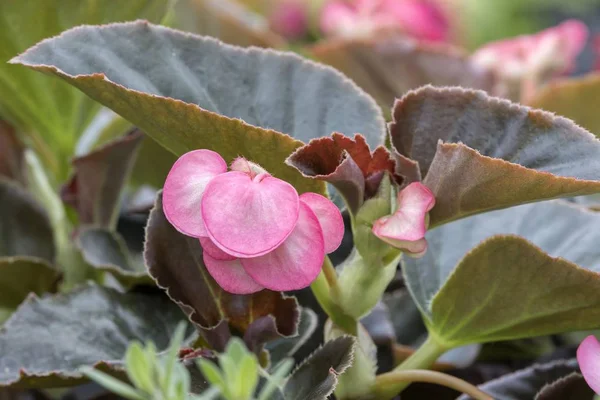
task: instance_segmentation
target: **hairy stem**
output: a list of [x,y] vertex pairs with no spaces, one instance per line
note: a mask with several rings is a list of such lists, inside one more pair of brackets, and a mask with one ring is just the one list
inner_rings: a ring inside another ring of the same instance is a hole
[[[347,333],[356,336],[357,334],[357,321],[353,318],[344,313],[340,306],[335,302],[335,295],[337,288],[337,278],[332,265],[328,258],[326,258],[323,268],[316,279],[311,285],[312,291],[320,305],[330,318],[334,324],[341,328]],[[333,272],[335,280],[333,281],[334,287],[329,283],[332,277],[327,275],[332,273]]]
[[[425,342],[410,356],[402,363],[395,368],[390,374],[405,371],[419,369],[429,369],[436,361],[447,349],[439,345],[430,335]],[[384,379],[385,384],[375,384],[374,391],[378,394],[377,398],[383,400],[392,398],[406,388],[410,384],[411,380],[404,380],[388,381]],[[388,374],[383,374],[383,376]]]
[[489,395],[468,382],[453,376],[439,372],[426,370],[404,370],[400,371],[395,371],[380,375],[376,378],[375,391],[378,394],[380,389],[384,394],[387,393],[386,388],[395,386],[400,383],[421,382],[432,383],[442,385],[466,394],[477,400],[493,400],[493,398]]

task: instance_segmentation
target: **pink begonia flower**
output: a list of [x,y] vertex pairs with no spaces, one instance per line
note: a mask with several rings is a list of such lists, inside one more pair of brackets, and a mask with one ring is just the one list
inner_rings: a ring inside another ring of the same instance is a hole
[[493,70],[506,88],[500,88],[500,95],[520,100],[509,94],[524,91],[525,97],[532,95],[537,88],[548,80],[567,73],[573,69],[577,57],[585,46],[588,35],[588,30],[585,24],[577,20],[568,20],[556,26],[532,35],[524,35],[491,43],[477,50],[472,56],[472,61],[483,67]]
[[449,37],[449,22],[439,6],[430,0],[356,0],[352,1],[334,0],[326,3],[321,12],[320,25],[324,34],[331,36],[367,36],[376,31],[389,29],[400,30],[417,39],[432,41],[447,41]]
[[590,335],[583,340],[577,350],[577,358],[583,377],[596,394],[600,394],[600,344],[594,336]]
[[394,214],[379,219],[374,223],[372,231],[377,237],[395,247],[402,249],[409,255],[413,257],[420,257],[424,255],[427,249],[427,242],[425,238],[428,221],[428,212],[432,209],[435,204],[435,197],[429,188],[419,182],[414,182],[407,186],[398,193],[397,204],[397,208]]
[[290,40],[299,39],[306,35],[308,32],[308,10],[307,6],[303,0],[280,0],[275,2],[269,16],[270,25],[272,30],[277,33]]
[[319,274],[326,253],[332,252],[340,245],[344,232],[344,225],[340,211],[329,199],[314,193],[299,194],[289,183],[272,176],[258,165],[241,158],[235,160],[228,172],[227,164],[218,153],[202,149],[186,153],[175,162],[165,181],[163,192],[163,209],[166,217],[177,230],[186,235],[198,238],[203,249],[203,259],[208,271],[221,287],[230,293],[249,294],[266,288],[277,291],[295,290],[307,287]]

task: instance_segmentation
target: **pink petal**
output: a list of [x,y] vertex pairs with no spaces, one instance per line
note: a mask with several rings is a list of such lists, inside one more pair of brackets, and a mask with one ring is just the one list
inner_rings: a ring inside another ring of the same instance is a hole
[[221,156],[217,153],[209,150],[202,149],[192,151],[183,155],[175,162],[166,179],[163,191],[163,210],[167,219],[180,232],[189,236],[198,237],[207,235],[200,210],[201,201],[207,184],[215,177],[227,171],[227,165]]
[[300,202],[299,218],[295,228],[290,236],[277,248],[271,252],[260,257],[241,259],[242,266],[251,277],[266,288],[277,291],[296,290],[308,287],[318,275],[321,269],[325,257],[323,233],[317,217],[310,207],[303,202]]
[[395,0],[384,0],[381,8],[386,14],[393,15],[396,21],[396,25],[402,28],[407,34],[413,37],[424,40],[435,41],[444,41],[448,39],[449,29],[449,22],[440,7],[433,2],[422,0],[405,0],[401,1]]
[[341,244],[344,234],[344,225],[343,218],[337,206],[331,201],[325,197],[315,193],[305,193],[300,196],[300,200],[310,207],[317,217],[323,232],[325,249],[325,253],[330,253],[336,250]]
[[252,179],[246,173],[235,171],[231,171],[214,178],[206,187],[201,206],[202,214],[208,235],[214,244],[228,254],[243,258],[260,256],[271,251],[281,244],[292,232],[298,219],[299,207],[299,198],[295,189],[288,183],[265,174],[261,174]]
[[584,339],[577,350],[577,358],[582,374],[589,386],[593,389],[596,394],[600,394],[600,344],[594,336],[590,335]]
[[380,239],[396,247],[406,250],[416,256],[422,255],[426,251],[427,245],[425,239],[427,213],[435,204],[435,199],[433,194],[426,186],[419,182],[414,182],[409,185],[398,194],[397,207],[397,211],[392,215],[381,218],[375,222],[372,231]]
[[225,291],[236,294],[249,294],[265,289],[252,279],[245,271],[241,264],[239,259],[227,260],[229,261],[213,259],[206,251],[203,255],[204,263],[210,274],[215,280]]
[[228,254],[224,252],[214,244],[210,238],[206,237],[200,237],[199,240],[203,249],[203,252],[206,253],[216,260],[225,261],[229,261],[237,259],[237,257]]
[[348,31],[358,23],[359,16],[357,12],[353,10],[348,2],[344,1],[330,1],[324,6],[320,16],[320,29],[327,35],[340,34]]

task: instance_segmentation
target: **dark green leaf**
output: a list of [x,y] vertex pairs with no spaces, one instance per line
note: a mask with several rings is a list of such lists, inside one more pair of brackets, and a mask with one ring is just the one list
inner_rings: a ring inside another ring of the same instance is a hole
[[160,193],[154,208],[151,213],[146,232],[145,253],[146,264],[152,277],[185,312],[196,325],[212,347],[219,351],[224,349],[233,331],[243,335],[247,346],[254,351],[259,351],[265,342],[279,338],[296,335],[299,315],[297,300],[292,297],[287,297],[280,292],[266,290],[250,295],[234,295],[223,290],[209,274],[202,260],[202,249],[198,240],[184,235],[176,231],[163,214],[162,197]]
[[136,130],[125,136],[115,140],[96,150],[84,156],[75,158],[72,162],[75,172],[70,181],[63,189],[61,196],[65,202],[71,205],[77,210],[79,217],[79,223],[83,225],[91,225],[108,229],[115,229],[118,215],[122,191],[126,183],[136,158],[137,152],[143,138],[143,134]]
[[123,239],[118,233],[99,228],[86,228],[79,232],[78,237],[78,245],[86,262],[98,270],[112,274],[123,286],[130,287],[141,284],[153,285],[153,281],[147,273],[143,263],[134,261],[130,255],[126,245]]
[[[241,155],[261,165],[276,176],[292,183],[301,191],[323,191],[322,183],[305,179],[294,169],[284,165],[284,159],[305,141],[337,131],[347,134],[364,133],[368,143],[375,146],[383,141],[385,126],[381,113],[373,100],[337,71],[302,59],[296,55],[258,49],[243,49],[225,45],[213,39],[199,37],[138,21],[97,27],[91,26],[76,28],[48,41],[40,43],[11,62],[58,75],[90,96],[125,117],[176,155],[198,148],[217,150],[228,162]],[[293,136],[297,141],[279,132]]]
[[55,288],[59,275],[58,271],[42,259],[38,259],[30,257],[12,257],[8,258],[0,258],[0,324],[3,323],[30,293],[41,295]]
[[0,257],[11,256],[28,256],[40,258],[53,264],[55,256],[54,235],[46,212],[28,192],[18,184],[10,182],[0,177],[0,202],[2,206],[0,210]]
[[302,307],[300,313],[300,320],[298,326],[298,332],[297,336],[286,338],[281,338],[273,341],[267,344],[265,349],[269,350],[271,365],[275,366],[285,358],[293,356],[308,339],[312,336],[316,329],[318,324],[318,318],[315,312],[306,307]]
[[111,289],[86,284],[69,293],[39,298],[32,296],[16,311],[0,330],[0,386],[41,387],[57,387],[79,383],[83,378],[78,368],[84,365],[101,365],[103,369],[121,368],[128,343],[133,340],[145,341],[152,340],[160,351],[165,349],[178,323],[185,318],[177,306],[163,296],[133,293],[120,293]]
[[598,252],[600,215],[571,205],[563,201],[552,201],[516,207],[475,216],[434,229],[427,234],[430,249],[421,260],[407,259],[403,263],[406,281],[429,327],[442,342],[449,347],[471,343],[505,340],[559,333],[574,330],[594,329],[600,327],[600,266]]
[[145,18],[151,21],[159,21],[167,11],[169,0],[131,0],[124,3],[118,2],[109,2],[100,6],[97,0],[10,0],[0,2],[0,95],[0,115],[27,131],[36,130],[43,139],[35,145],[42,159],[49,161],[46,166],[55,168],[60,177],[66,177],[66,161],[72,154],[78,137],[91,120],[98,108],[97,104],[65,83],[7,63],[7,61],[41,40],[58,34],[63,30],[82,24],[101,24],[138,18]]
[[594,397],[594,393],[581,374],[573,372],[573,373],[545,386],[542,389],[535,398],[535,400],[592,400]]
[[285,400],[325,400],[334,390],[338,380],[337,375],[342,374],[352,363],[355,343],[355,339],[349,336],[343,336],[327,342],[310,356],[293,372],[284,388]]
[[474,214],[540,200],[596,193],[600,191],[600,140],[568,120],[543,111],[530,109],[507,101],[487,96],[484,92],[454,88],[440,88],[427,87],[409,93],[394,105],[394,118],[390,132],[393,145],[399,153],[418,161],[424,183],[435,193],[436,204],[430,213],[432,227]]
[[[544,364],[537,364],[530,367],[501,377],[479,386],[479,388],[491,396],[495,399],[504,400],[530,400],[534,399],[539,391],[548,384],[556,381],[578,370],[576,359],[568,361],[561,361]],[[456,400],[472,400],[470,396],[464,395]],[[584,397],[580,400],[592,400],[591,397],[587,399]]]

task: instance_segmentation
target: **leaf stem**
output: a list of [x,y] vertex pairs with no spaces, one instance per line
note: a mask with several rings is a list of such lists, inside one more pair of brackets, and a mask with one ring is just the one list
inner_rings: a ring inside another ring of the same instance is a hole
[[468,395],[477,400],[493,400],[493,398],[470,383],[456,377],[440,372],[425,370],[404,370],[400,371],[395,371],[379,375],[376,379],[375,387],[377,393],[377,389],[383,389],[383,393],[387,393],[386,387],[396,386],[399,383],[422,382],[438,384],[451,388]]
[[[437,343],[434,338],[430,335],[418,349],[402,363],[396,367],[393,371],[387,374],[379,375],[382,376],[399,372],[418,369],[429,369],[447,349]],[[379,378],[378,376],[374,388],[374,392],[378,394],[377,398],[382,400],[387,399],[391,399],[403,390],[410,384],[410,380],[388,380],[391,378],[385,378],[382,384],[377,383]]]
[[344,313],[340,306],[335,302],[332,296],[332,289],[328,281],[325,270],[327,268],[325,264],[330,263],[327,257],[323,268],[316,279],[311,285],[311,289],[321,307],[331,319],[333,323],[342,329],[347,333],[356,336],[357,334],[357,321],[353,318]]
[[327,281],[330,290],[333,297],[337,299],[339,295],[339,288],[337,278],[337,274],[335,268],[332,263],[329,257],[325,256],[324,262],[322,268],[323,273]]

